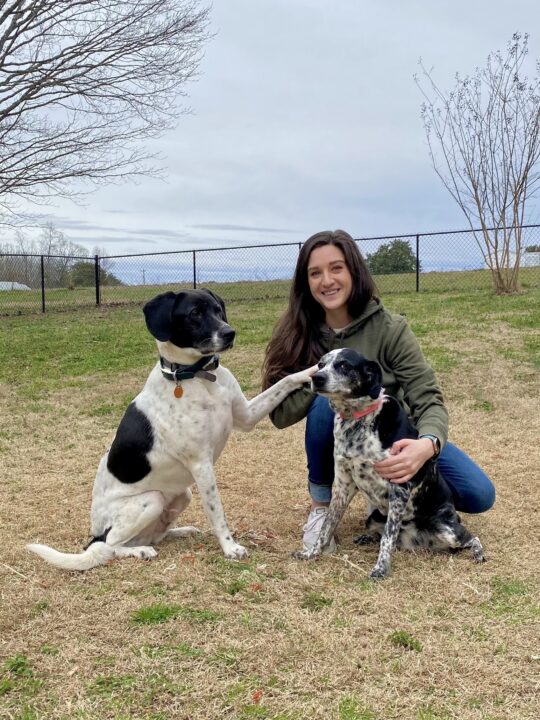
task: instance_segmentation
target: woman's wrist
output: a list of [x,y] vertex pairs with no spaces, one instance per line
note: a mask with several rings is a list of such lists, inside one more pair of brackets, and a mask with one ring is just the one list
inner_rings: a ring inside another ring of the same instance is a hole
[[418,439],[424,440],[428,440],[431,445],[432,453],[431,457],[436,458],[440,454],[441,448],[440,440],[437,436],[430,434],[424,434],[420,435]]

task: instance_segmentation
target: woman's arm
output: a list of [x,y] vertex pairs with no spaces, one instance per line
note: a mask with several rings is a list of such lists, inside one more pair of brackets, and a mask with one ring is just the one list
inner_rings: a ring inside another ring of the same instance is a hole
[[302,388],[291,393],[275,410],[270,413],[270,418],[272,422],[277,428],[282,429],[298,422],[306,417],[309,408],[315,396],[314,393],[309,390]]

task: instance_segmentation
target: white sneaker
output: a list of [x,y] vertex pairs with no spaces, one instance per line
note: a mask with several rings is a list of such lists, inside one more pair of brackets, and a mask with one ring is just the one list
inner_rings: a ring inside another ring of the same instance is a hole
[[[328,511],[328,507],[318,507],[310,512],[305,525],[303,527],[303,546],[304,550],[310,550],[315,544],[319,536]],[[336,544],[333,536],[328,546],[323,552],[325,554],[333,554],[336,550]]]

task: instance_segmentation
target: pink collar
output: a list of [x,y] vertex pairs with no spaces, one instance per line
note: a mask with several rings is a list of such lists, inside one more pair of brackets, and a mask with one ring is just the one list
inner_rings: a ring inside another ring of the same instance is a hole
[[345,417],[341,411],[340,416],[342,420],[351,419],[360,419],[365,416],[379,409],[382,405],[384,401],[384,397],[380,397],[376,402],[364,409],[360,411],[355,411],[351,412],[351,417]]

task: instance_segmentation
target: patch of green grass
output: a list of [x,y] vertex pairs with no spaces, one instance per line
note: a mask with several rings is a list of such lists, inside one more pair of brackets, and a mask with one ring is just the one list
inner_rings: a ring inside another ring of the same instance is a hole
[[93,693],[101,695],[109,695],[123,692],[134,687],[137,683],[136,678],[132,675],[113,675],[109,676],[100,676],[90,683],[89,690]]
[[347,697],[341,700],[338,707],[339,720],[377,720],[376,715],[372,712],[364,707],[355,697],[351,696],[352,697]]
[[430,705],[424,708],[420,708],[416,716],[418,720],[453,720],[453,718],[450,714],[445,711],[435,710],[432,705]]
[[162,604],[159,604],[140,608],[132,614],[131,621],[136,624],[157,624],[165,622],[175,617],[180,613],[181,609],[179,606],[170,606]]
[[388,638],[392,645],[405,648],[405,649],[418,652],[422,652],[422,644],[408,632],[403,630],[399,630],[390,634]]
[[180,617],[192,623],[197,623],[215,622],[222,619],[222,614],[209,610],[192,608],[179,605],[156,604],[148,607],[143,607],[132,613],[131,620],[133,624],[157,624],[165,622],[176,617]]
[[58,647],[53,645],[43,644],[40,648],[40,652],[45,655],[55,656],[59,654],[60,651]]
[[16,655],[6,659],[4,663],[4,670],[13,675],[19,677],[23,676],[28,677],[33,675],[32,669],[27,657],[21,654]]
[[14,684],[13,681],[8,678],[0,678],[0,697],[6,694],[14,688]]
[[140,648],[140,652],[151,658],[175,655],[192,658],[203,657],[206,653],[201,649],[197,648],[187,643],[180,643],[175,645],[155,646],[146,645]]
[[237,579],[228,584],[225,588],[225,592],[230,595],[233,596],[245,589],[247,585],[247,581],[239,579]]
[[228,648],[224,648],[219,650],[210,657],[210,660],[217,665],[220,665],[226,667],[233,667],[238,665],[239,657],[239,652],[235,649]]
[[492,618],[504,618],[508,624],[515,625],[537,620],[540,616],[540,608],[536,603],[529,584],[518,579],[495,577],[491,580],[492,596],[480,606],[486,616]]
[[476,392],[474,396],[475,401],[473,407],[478,410],[489,413],[493,412],[495,408],[494,404],[490,401],[483,398],[479,392]]
[[16,691],[18,698],[30,697],[35,696],[43,684],[43,680],[35,677],[33,669],[27,657],[22,654],[17,654],[6,659],[2,669],[2,677],[0,677],[0,696]]
[[529,585],[523,581],[514,579],[508,579],[497,577],[491,579],[491,584],[495,594],[499,597],[519,595],[518,596],[526,595],[530,590]]
[[333,604],[333,600],[324,596],[320,593],[315,591],[309,591],[304,596],[300,604],[303,609],[307,609],[311,612],[318,612],[325,608]]
[[262,705],[256,704],[249,704],[242,707],[238,716],[238,720],[249,720],[252,718],[269,718],[269,710]]

